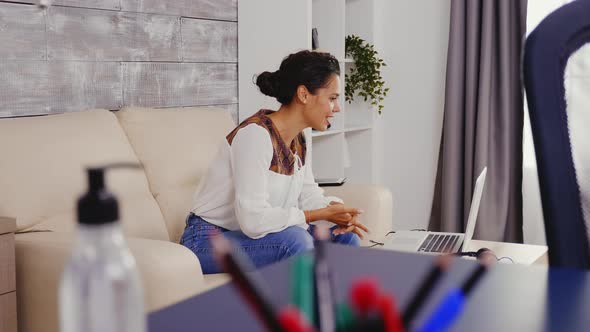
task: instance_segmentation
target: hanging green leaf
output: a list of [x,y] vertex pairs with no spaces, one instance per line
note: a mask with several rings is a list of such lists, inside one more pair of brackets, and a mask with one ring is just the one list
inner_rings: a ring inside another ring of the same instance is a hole
[[383,97],[387,96],[389,88],[385,88],[385,83],[381,75],[380,68],[386,66],[383,59],[377,58],[378,54],[373,45],[366,42],[356,35],[348,35],[345,40],[345,50],[346,56],[354,59],[354,65],[345,76],[346,85],[345,86],[345,100],[351,103],[356,95],[363,97],[365,101],[370,100],[372,105],[378,105],[378,111],[381,115]]

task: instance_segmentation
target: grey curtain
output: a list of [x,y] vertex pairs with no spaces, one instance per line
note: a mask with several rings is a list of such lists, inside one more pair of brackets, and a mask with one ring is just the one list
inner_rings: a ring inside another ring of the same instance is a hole
[[484,240],[522,242],[522,149],[523,103],[520,66],[526,27],[526,0],[451,0],[451,19],[446,78],[446,90],[443,129],[430,224],[430,229],[455,232],[464,232],[476,179],[484,167],[488,167],[487,177],[474,238]]

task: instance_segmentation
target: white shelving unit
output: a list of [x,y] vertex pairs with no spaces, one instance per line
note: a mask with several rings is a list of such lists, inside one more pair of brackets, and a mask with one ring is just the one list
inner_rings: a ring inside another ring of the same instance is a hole
[[325,132],[311,131],[314,174],[316,178],[330,178],[346,176],[352,183],[375,183],[375,124],[377,111],[367,102],[356,101],[351,104],[346,103],[344,98],[345,72],[355,64],[353,60],[345,57],[345,37],[350,34],[355,34],[372,43],[374,39],[373,30],[374,0],[239,0],[238,5],[239,100],[239,115],[240,121],[248,117],[262,107],[278,109],[279,105],[271,99],[262,95],[251,81],[254,75],[266,70],[276,70],[282,58],[289,54],[299,50],[311,48],[311,28],[318,29],[319,50],[329,52],[340,60],[342,89],[339,102],[342,111],[333,118],[331,128]]

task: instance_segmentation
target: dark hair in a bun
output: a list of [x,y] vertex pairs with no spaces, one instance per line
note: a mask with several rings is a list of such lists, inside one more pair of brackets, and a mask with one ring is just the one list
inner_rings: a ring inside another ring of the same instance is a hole
[[278,71],[272,72],[265,71],[257,76],[256,83],[262,93],[272,97],[276,97],[279,91],[279,77],[280,73]]
[[305,50],[290,55],[283,59],[279,70],[275,72],[263,72],[256,78],[256,83],[262,93],[269,96],[276,98],[278,102],[284,105],[290,104],[296,92],[298,86],[303,85],[313,94],[320,88],[324,87],[332,75],[340,75],[340,67],[337,59],[329,53],[317,52]]

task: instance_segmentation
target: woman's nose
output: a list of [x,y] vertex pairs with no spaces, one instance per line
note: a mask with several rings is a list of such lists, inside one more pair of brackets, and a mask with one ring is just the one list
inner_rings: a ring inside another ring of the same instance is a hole
[[336,113],[340,112],[341,110],[339,106],[339,104],[338,100],[336,100],[334,105],[333,112]]

